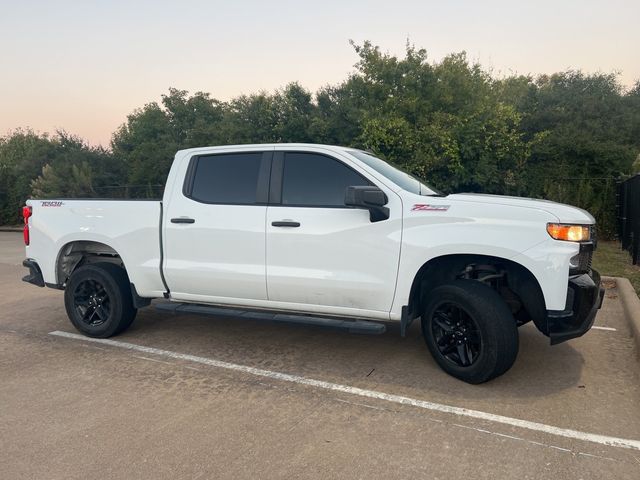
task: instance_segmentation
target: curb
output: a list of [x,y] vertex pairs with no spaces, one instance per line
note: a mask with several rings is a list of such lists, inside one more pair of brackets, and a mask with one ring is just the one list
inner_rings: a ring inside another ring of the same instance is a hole
[[0,226],[0,232],[22,232],[23,230],[23,228],[19,227],[6,227]]
[[625,315],[629,323],[636,345],[638,354],[640,357],[640,299],[630,282],[627,278],[619,277],[603,277],[603,279],[611,280],[615,281],[619,296],[622,302]]

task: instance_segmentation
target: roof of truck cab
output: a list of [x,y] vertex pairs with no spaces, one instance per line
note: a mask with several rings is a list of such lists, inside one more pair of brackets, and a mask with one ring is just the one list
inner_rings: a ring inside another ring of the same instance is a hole
[[262,144],[247,144],[231,145],[209,146],[198,147],[180,150],[176,153],[181,154],[190,154],[204,151],[208,152],[215,151],[221,151],[238,150],[250,148],[256,148],[275,149],[283,147],[292,148],[290,147],[303,149],[310,148],[321,148],[325,150],[337,152],[343,152],[351,150],[357,150],[356,148],[343,146],[307,143],[264,143]]

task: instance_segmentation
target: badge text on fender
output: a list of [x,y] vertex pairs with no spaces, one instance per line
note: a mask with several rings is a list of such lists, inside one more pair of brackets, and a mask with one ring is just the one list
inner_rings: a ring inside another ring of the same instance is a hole
[[450,207],[450,205],[439,205],[419,204],[414,204],[414,205],[411,210],[412,211],[447,211]]

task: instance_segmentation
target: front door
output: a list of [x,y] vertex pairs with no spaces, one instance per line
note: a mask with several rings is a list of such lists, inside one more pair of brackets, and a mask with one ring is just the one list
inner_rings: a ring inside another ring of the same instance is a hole
[[388,318],[393,300],[400,252],[401,210],[399,197],[384,187],[389,199],[390,219],[372,223],[368,210],[347,207],[344,202],[346,187],[373,184],[355,165],[348,165],[344,160],[318,153],[285,151],[275,153],[271,182],[271,199],[266,218],[267,244],[266,254],[268,299],[272,302],[287,302],[283,307],[330,314]]

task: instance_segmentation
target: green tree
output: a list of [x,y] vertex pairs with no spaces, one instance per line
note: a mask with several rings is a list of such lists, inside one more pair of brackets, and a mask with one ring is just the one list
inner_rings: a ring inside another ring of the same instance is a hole
[[369,43],[355,49],[361,57],[351,84],[358,87],[364,113],[363,128],[358,140],[361,144],[395,163],[403,166],[446,192],[463,190],[493,193],[518,193],[523,190],[522,185],[530,145],[524,138],[520,130],[521,116],[513,105],[504,103],[493,88],[494,82],[477,64],[470,64],[464,53],[447,56],[440,63],[429,63],[425,52],[408,45],[404,60],[384,53]]
[[11,134],[0,139],[0,224],[18,224],[21,220],[20,206],[24,204],[30,193],[30,181],[40,173],[43,166],[55,156],[55,149],[47,135],[40,135],[30,130],[16,130]]
[[577,71],[569,71],[547,76],[542,76],[535,81],[536,88],[528,102],[522,128],[527,137],[538,136],[539,140],[534,143],[529,161],[527,192],[533,195],[573,204],[587,209],[595,215],[603,232],[609,237],[615,232],[615,180],[629,173],[633,162],[638,152],[638,139],[633,138],[633,121],[640,118],[640,112],[631,112],[627,104],[627,99],[615,75],[598,73],[590,75]]
[[124,196],[125,192],[118,188],[125,175],[124,166],[111,153],[100,147],[91,147],[78,137],[60,131],[49,141],[53,153],[43,166],[40,175],[31,181],[31,195],[37,198],[66,197],[97,197],[101,196],[112,197]]
[[89,147],[82,139],[59,130],[54,136],[19,130],[7,137],[0,139],[0,223],[17,224],[21,218],[20,207],[31,196],[49,197],[76,196],[97,196],[103,186],[116,184],[124,176],[124,168],[110,153],[101,148]]

